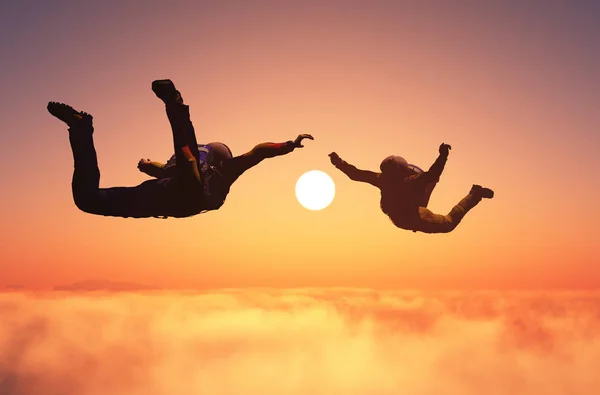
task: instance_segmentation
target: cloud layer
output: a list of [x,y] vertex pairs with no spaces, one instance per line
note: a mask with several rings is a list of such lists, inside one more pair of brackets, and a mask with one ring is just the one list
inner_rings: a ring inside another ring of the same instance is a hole
[[323,394],[332,395],[441,394],[522,394],[532,395],[595,394],[600,387],[597,371],[600,358],[600,295],[591,293],[510,294],[488,293],[455,293],[431,294],[343,289],[268,290],[220,290],[208,293],[86,294],[55,293],[46,295],[0,294],[0,395],[118,395]]

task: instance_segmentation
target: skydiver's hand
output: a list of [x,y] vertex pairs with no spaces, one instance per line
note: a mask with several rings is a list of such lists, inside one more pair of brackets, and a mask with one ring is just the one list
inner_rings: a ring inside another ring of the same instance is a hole
[[140,159],[138,163],[137,168],[142,172],[146,173],[146,171],[148,168],[151,162],[151,160],[149,159]]
[[442,143],[439,148],[439,154],[447,157],[449,154],[450,149],[451,151],[451,146],[448,144]]
[[329,154],[330,160],[333,165],[337,167],[342,163],[342,160],[336,152],[333,152]]
[[302,140],[305,139],[307,139],[314,140],[313,136],[309,134],[300,134],[294,141],[294,143],[295,147],[300,148],[304,147],[303,143],[302,145]]

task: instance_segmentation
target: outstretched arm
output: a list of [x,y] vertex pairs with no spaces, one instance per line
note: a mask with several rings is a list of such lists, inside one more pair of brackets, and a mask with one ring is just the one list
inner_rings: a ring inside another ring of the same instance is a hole
[[379,173],[374,172],[366,170],[361,170],[350,164],[344,161],[333,151],[329,156],[333,165],[345,174],[352,180],[361,182],[365,182],[377,187],[379,179]]
[[439,179],[444,169],[448,156],[451,146],[447,144],[442,143],[439,148],[439,155],[434,163],[427,172],[424,173],[421,177],[428,182],[437,182]]
[[269,158],[285,155],[293,151],[294,149],[303,147],[302,140],[306,138],[311,140],[315,139],[311,135],[305,134],[297,137],[295,141],[289,141],[282,143],[276,143],[268,142],[257,145],[250,151],[242,155],[233,158],[225,162],[223,171],[230,179],[232,183],[234,181],[247,170],[255,166],[263,160]]

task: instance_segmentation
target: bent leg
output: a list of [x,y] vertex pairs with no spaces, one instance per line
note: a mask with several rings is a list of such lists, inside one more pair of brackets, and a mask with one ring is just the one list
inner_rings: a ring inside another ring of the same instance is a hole
[[93,129],[91,117],[73,125],[69,129],[69,138],[74,160],[74,169],[72,181],[72,190],[74,201],[77,207],[85,212],[96,213],[93,207],[93,202],[99,190],[100,172],[98,167],[97,156],[93,140]]
[[181,150],[184,146],[188,148],[195,158],[198,158],[198,150],[194,127],[191,121],[189,111],[189,106],[178,103],[167,103],[165,107],[172,131],[175,154],[181,154]]
[[452,231],[456,226],[453,222],[452,218],[448,215],[443,215],[434,213],[425,207],[419,207],[419,217],[414,227],[414,231],[419,231],[425,233],[447,233]]
[[84,195],[79,208],[88,213],[99,215],[126,218],[175,217],[183,217],[194,214],[193,210],[188,210],[186,202],[180,199],[172,184],[174,181],[170,179],[163,179],[159,180],[149,180],[139,185],[132,187],[122,187],[98,188],[95,193]]
[[169,215],[173,216],[172,212],[177,204],[171,201],[173,195],[169,184],[170,180],[151,180],[134,187],[99,188],[100,176],[96,152],[93,140],[93,129],[91,117],[83,122],[79,122],[69,127],[69,137],[74,159],[74,170],[72,182],[72,191],[75,204],[79,209],[87,213],[108,216],[140,218]]
[[182,176],[187,177],[189,174],[190,166],[186,166],[186,162],[191,161],[193,157],[197,164],[199,157],[198,146],[193,125],[190,118],[189,110],[189,106],[184,104],[183,99],[180,93],[175,87],[171,80],[156,80],[152,82],[152,89],[157,96],[165,103],[166,112],[171,126],[176,160],[176,165],[179,173],[183,173]]
[[172,127],[175,156],[174,174],[177,179],[180,192],[184,195],[197,195],[202,194],[202,182],[199,167],[199,152],[194,130],[189,114],[189,107],[182,104],[174,103],[166,105],[167,114]]
[[454,230],[462,220],[468,211],[469,211],[481,201],[481,197],[472,191],[455,206],[452,209],[447,215],[436,214],[424,207],[419,207],[419,218],[417,222],[415,230],[425,233],[448,233]]
[[69,128],[69,139],[74,160],[74,169],[72,181],[72,193],[75,204],[82,211],[92,214],[125,217],[184,216],[193,213],[194,207],[188,204],[177,195],[177,182],[170,179],[158,180],[151,180],[134,187],[99,188],[100,174],[93,138],[93,116],[84,112],[78,112],[68,105],[56,102],[49,102],[47,108],[51,115],[66,123]]

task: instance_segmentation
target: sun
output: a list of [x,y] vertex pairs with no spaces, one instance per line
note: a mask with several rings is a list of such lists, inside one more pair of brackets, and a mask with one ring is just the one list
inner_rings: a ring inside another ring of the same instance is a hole
[[335,185],[331,177],[325,172],[318,170],[313,170],[307,172],[300,176],[296,184],[295,190],[297,199],[300,204],[307,209],[315,211],[324,209],[332,203],[335,195]]

